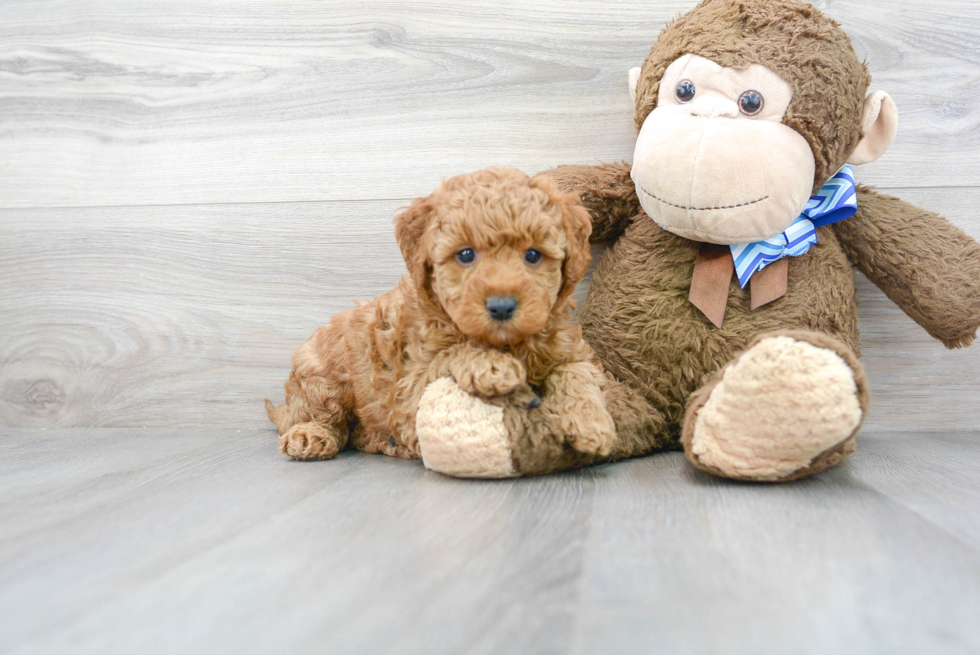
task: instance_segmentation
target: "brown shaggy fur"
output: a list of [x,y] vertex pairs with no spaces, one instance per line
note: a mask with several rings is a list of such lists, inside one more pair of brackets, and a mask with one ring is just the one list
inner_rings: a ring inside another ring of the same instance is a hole
[[[396,218],[396,236],[410,272],[397,287],[370,302],[338,314],[297,349],[286,388],[286,405],[266,407],[281,436],[281,451],[300,460],[333,458],[350,441],[356,449],[402,457],[420,457],[415,430],[415,410],[428,383],[450,374],[465,391],[487,397],[501,396],[529,386],[547,390],[545,411],[562,425],[562,435],[577,452],[608,454],[615,431],[603,399],[604,378],[571,315],[571,293],[589,266],[590,217],[573,194],[562,194],[549,178],[529,178],[517,169],[490,169],[448,179],[432,195],[417,200]],[[514,317],[504,322],[491,320],[486,303],[490,296],[511,296],[519,302]],[[460,263],[455,256],[466,247],[476,251],[473,263]],[[539,263],[528,264],[524,256],[531,247],[544,255]]]
[[[818,243],[806,255],[790,259],[787,295],[752,312],[749,292],[732,279],[723,328],[717,328],[687,300],[699,244],[661,229],[641,210],[627,163],[595,166],[562,166],[549,172],[563,190],[576,191],[592,215],[594,238],[616,240],[596,268],[589,295],[578,315],[585,336],[604,365],[610,388],[629,398],[642,397],[645,407],[620,410],[614,399],[606,398],[619,432],[614,457],[627,457],[660,448],[680,448],[686,406],[693,417],[719,371],[759,337],[787,330],[804,331],[806,341],[830,344],[854,369],[862,407],[867,407],[866,383],[858,365],[857,299],[852,266],[859,269],[926,330],[949,348],[969,345],[980,325],[980,245],[940,216],[862,187],[858,190],[858,213],[850,219],[818,229]],[[783,122],[807,138],[816,160],[815,189],[845,163],[861,137],[862,103],[871,79],[839,26],[810,5],[796,0],[707,0],[664,30],[641,69],[636,98],[637,128],[655,107],[661,75],[673,59],[690,52],[724,65],[743,68],[755,62],[767,66],[791,84],[795,95]],[[791,479],[840,462],[854,447],[853,437],[818,457],[809,468],[786,478]],[[524,473],[562,468],[555,460],[525,455]],[[663,419],[625,422],[629,414]]]

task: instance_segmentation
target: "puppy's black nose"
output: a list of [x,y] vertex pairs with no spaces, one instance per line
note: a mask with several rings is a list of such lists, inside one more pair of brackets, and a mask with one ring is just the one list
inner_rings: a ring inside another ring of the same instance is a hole
[[487,298],[486,303],[487,310],[493,320],[502,322],[510,320],[513,316],[516,310],[518,304],[515,298],[507,296],[492,296]]

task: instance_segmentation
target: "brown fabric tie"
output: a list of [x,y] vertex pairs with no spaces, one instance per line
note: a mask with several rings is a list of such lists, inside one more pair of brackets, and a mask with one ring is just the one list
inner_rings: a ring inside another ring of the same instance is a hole
[[689,296],[690,302],[701,311],[717,327],[721,329],[727,304],[730,284],[734,271],[734,261],[729,247],[710,243],[701,243],[699,254],[694,268]]
[[[730,285],[734,272],[734,263],[729,246],[706,243],[701,243],[692,278],[689,300],[696,307],[718,328],[722,327],[727,306]],[[775,300],[786,294],[788,282],[788,257],[774,262],[752,276],[750,281],[751,301],[751,309],[754,310]]]
[[753,274],[749,282],[751,294],[751,309],[754,310],[775,300],[785,295],[787,291],[788,281],[788,270],[789,258],[785,257],[768,265],[764,269]]

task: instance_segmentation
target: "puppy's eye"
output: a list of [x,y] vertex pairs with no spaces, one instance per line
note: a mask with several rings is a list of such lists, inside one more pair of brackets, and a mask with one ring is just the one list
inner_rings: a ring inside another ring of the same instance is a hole
[[742,113],[748,116],[754,116],[761,112],[764,105],[764,97],[757,91],[752,90],[744,92],[739,98],[738,104]]
[[475,251],[471,248],[463,248],[456,253],[455,258],[458,263],[465,266],[471,264],[475,261],[476,255]]
[[540,262],[543,256],[540,252],[534,249],[530,249],[525,252],[524,259],[529,264],[534,265]]
[[687,103],[694,99],[696,92],[696,85],[691,81],[686,79],[679,82],[676,91],[676,98],[682,103]]

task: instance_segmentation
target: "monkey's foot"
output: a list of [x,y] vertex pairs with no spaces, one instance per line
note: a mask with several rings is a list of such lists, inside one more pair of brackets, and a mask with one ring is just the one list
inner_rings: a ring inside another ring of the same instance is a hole
[[854,439],[868,407],[869,396],[863,369],[853,352],[844,344],[827,335],[803,331],[787,331],[760,335],[710,382],[689,398],[683,428],[682,441],[687,458],[698,468],[723,477],[755,481],[785,481],[803,477],[837,464],[855,450]]
[[504,422],[503,409],[490,405],[467,393],[452,378],[442,378],[428,385],[420,402],[416,417],[416,431],[424,465],[429,469],[457,477],[498,478],[514,477],[519,475],[514,465],[509,435]]
[[585,465],[592,461],[592,456],[573,449],[555,416],[542,406],[542,401],[526,384],[510,394],[489,398],[480,398],[466,393],[452,378],[442,378],[430,384],[423,394],[416,417],[416,433],[424,465],[429,469],[451,476],[477,478],[505,478],[539,474]]

